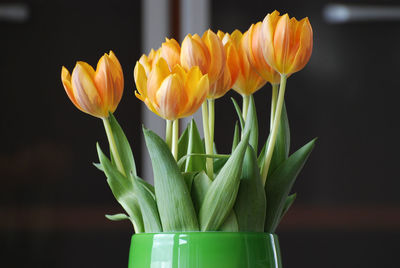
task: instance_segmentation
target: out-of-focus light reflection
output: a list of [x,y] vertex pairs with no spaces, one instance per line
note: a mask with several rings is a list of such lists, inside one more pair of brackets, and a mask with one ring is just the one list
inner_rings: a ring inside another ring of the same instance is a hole
[[14,22],[18,23],[22,23],[28,20],[29,16],[29,8],[26,4],[20,3],[16,3],[14,4],[0,4],[0,21]]
[[378,6],[356,5],[334,4],[329,4],[324,7],[323,12],[323,16],[326,22],[336,24],[341,24],[350,22],[373,21],[400,21],[400,6]]

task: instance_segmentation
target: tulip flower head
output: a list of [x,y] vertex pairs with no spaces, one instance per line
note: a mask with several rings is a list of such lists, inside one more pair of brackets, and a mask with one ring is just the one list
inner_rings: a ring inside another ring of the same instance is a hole
[[232,87],[236,91],[240,94],[248,96],[252,94],[265,85],[267,81],[260,76],[256,71],[250,64],[244,48],[242,44],[243,34],[239,30],[235,30],[231,35],[225,33],[225,38],[230,40],[234,47],[237,52],[238,58],[238,62],[235,67],[238,71],[238,76],[236,81]]
[[134,72],[134,76],[137,89],[135,92],[136,97],[144,102],[151,111],[163,118],[167,120],[173,120],[189,116],[196,112],[204,101],[207,95],[209,87],[208,75],[203,75],[198,67],[193,67],[188,71],[184,70],[178,63],[171,70],[166,60],[161,56],[148,73],[141,63],[137,61]]
[[246,53],[248,61],[254,70],[265,80],[273,84],[279,84],[280,80],[280,74],[273,69],[267,62],[264,58],[263,51],[261,45],[261,32],[260,32],[262,24],[263,23],[259,22],[250,26],[248,31],[245,32],[242,37],[241,45]]
[[[183,68],[187,71],[194,66],[198,66],[203,74],[208,74],[208,78],[210,83],[210,88],[213,88],[213,84],[223,75],[226,64],[226,56],[224,46],[221,40],[215,33],[208,29],[201,38],[198,34],[192,35],[188,34],[182,42],[180,60]],[[209,98],[214,98],[214,92],[210,92]]]
[[68,96],[75,106],[82,111],[98,118],[107,118],[110,112],[113,113],[116,109],[121,99],[123,92],[124,82],[122,69],[120,64],[114,53],[111,50],[110,53],[103,56],[100,59],[95,70],[88,64],[84,62],[78,61],[72,72],[72,76],[64,66],[62,67],[61,78],[64,88]]
[[289,19],[288,14],[281,16],[277,10],[272,13],[267,15],[264,20],[261,27],[261,45],[264,57],[271,67],[281,74],[289,75],[298,71],[305,67],[311,56],[313,45],[313,32],[308,17],[298,21],[294,18]]

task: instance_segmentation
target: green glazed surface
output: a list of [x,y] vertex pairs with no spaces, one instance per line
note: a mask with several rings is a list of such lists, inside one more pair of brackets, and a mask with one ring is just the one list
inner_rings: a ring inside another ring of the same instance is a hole
[[281,262],[279,244],[277,236],[273,234],[263,233],[205,232],[181,232],[179,233],[146,233],[136,234],[132,236],[129,258],[129,268],[281,268]]

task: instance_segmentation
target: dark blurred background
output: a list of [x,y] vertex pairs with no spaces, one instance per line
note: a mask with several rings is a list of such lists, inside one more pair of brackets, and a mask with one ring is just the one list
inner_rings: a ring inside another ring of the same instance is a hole
[[[143,44],[143,3],[139,1],[68,1],[33,0],[24,2],[0,1],[0,97],[2,101],[0,163],[0,267],[126,267],[132,227],[128,222],[109,222],[103,215],[122,212],[108,187],[103,174],[90,165],[97,160],[95,145],[96,140],[107,147],[102,122],[77,110],[67,98],[60,80],[61,65],[71,70],[77,60],[83,60],[94,66],[102,55],[112,49],[120,60],[125,76],[125,92],[116,114],[132,145],[140,175],[142,168],[141,127],[143,114],[141,104],[134,96],[133,67],[140,55],[149,51]],[[275,9],[300,19],[308,15],[314,31],[314,48],[312,57],[306,68],[288,79],[286,100],[292,135],[292,152],[314,137],[319,136],[317,145],[294,188],[298,198],[278,229],[284,267],[400,267],[396,254],[400,248],[400,180],[397,169],[400,129],[398,117],[400,44],[400,1],[348,1],[339,6],[330,1],[255,1],[208,1],[209,27],[229,32],[238,29],[243,31]],[[229,96],[241,100],[235,92],[231,92],[216,102],[216,142],[221,152],[229,152],[235,114]],[[185,22],[176,16],[186,10],[182,6],[185,0],[170,0],[165,12],[170,15],[168,36],[183,40],[179,30]],[[270,87],[266,87],[255,94],[260,123],[260,135],[266,137],[269,113]],[[3,11],[11,5],[20,11],[11,16]]]

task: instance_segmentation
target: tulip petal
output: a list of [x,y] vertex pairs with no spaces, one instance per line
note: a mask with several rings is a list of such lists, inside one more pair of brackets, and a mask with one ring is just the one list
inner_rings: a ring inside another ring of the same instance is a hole
[[156,108],[161,116],[169,120],[174,120],[179,117],[181,107],[187,102],[187,98],[183,88],[183,84],[178,75],[172,74],[165,78],[156,94],[156,103],[160,104]]
[[308,18],[304,18],[304,19],[300,21],[299,26],[296,33],[296,41],[300,44],[293,59],[294,64],[291,71],[289,72],[293,73],[303,69],[309,60],[311,56],[313,47],[313,32],[310,24]]
[[169,67],[167,63],[164,58],[159,58],[154,68],[150,73],[148,77],[147,86],[147,94],[151,101],[154,101],[156,98],[156,94],[165,78],[170,75],[170,72]]
[[209,79],[211,84],[221,77],[223,73],[225,68],[226,56],[222,42],[215,33],[210,30],[208,30],[203,34],[202,39],[207,47],[210,54],[210,62],[208,71]]
[[175,39],[166,39],[166,42],[163,43],[161,47],[161,52],[160,56],[164,58],[168,64],[170,68],[171,71],[175,65],[180,64],[180,47],[178,43]]
[[182,42],[180,59],[182,67],[186,70],[190,70],[191,67],[198,66],[203,73],[208,73],[210,55],[208,51],[205,47],[202,41],[197,34],[192,37],[189,33]]
[[134,70],[134,78],[137,89],[141,97],[142,98],[137,97],[143,101],[144,101],[144,98],[147,98],[147,77],[145,69],[142,64],[137,61]]
[[86,68],[91,65],[80,62],[78,62],[75,67],[72,73],[72,86],[74,95],[78,104],[85,112],[97,117],[104,117],[108,116],[108,111],[102,108],[102,99],[98,93],[91,76],[90,75],[91,70],[94,72],[93,68]]
[[67,94],[67,95],[72,102],[79,110],[84,111],[76,100],[74,95],[73,90],[71,83],[71,77],[69,72],[63,65],[62,68],[61,77],[62,83]]
[[105,55],[101,57],[101,58],[98,62],[96,69],[96,71],[93,78],[93,81],[97,89],[97,91],[102,100],[105,107],[110,107],[110,103],[111,104],[114,97],[113,95],[114,93],[114,84],[111,71],[110,61],[106,55]]

